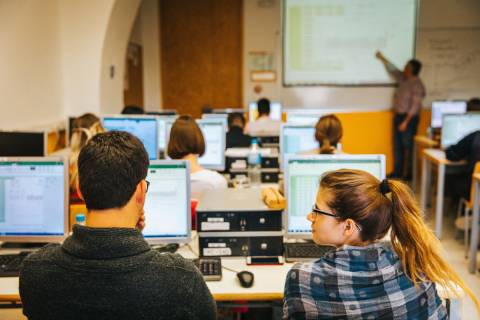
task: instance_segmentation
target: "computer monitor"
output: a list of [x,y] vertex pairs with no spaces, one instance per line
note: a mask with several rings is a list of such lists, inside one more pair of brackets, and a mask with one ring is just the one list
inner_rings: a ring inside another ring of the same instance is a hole
[[[280,102],[277,102],[273,101],[271,102],[270,103],[270,117],[274,120],[281,121],[282,119],[282,106]],[[257,102],[250,102],[249,105],[249,122],[253,122],[257,119],[258,115],[258,109]]]
[[457,114],[444,114],[442,122],[443,122],[441,136],[441,148],[447,148],[461,140],[462,138],[475,131],[480,130],[480,112],[471,112],[473,113]]
[[202,114],[202,119],[215,119],[224,122],[226,130],[228,130],[228,114],[218,113],[211,113],[209,114]]
[[213,109],[212,112],[214,114],[228,114],[226,115],[233,113],[244,113],[244,109],[238,108],[227,108],[223,109]]
[[286,115],[286,119],[287,123],[306,125],[315,125],[318,121],[320,117],[325,115],[335,113],[335,110],[331,109],[289,109],[285,110]]
[[68,234],[68,164],[60,157],[26,158],[22,157],[0,158],[0,241],[9,242],[35,242],[39,243],[52,242],[60,242],[65,239]]
[[280,140],[280,150],[282,157],[282,164],[283,162],[283,158],[287,155],[297,154],[309,151],[319,147],[319,145],[315,138],[315,127],[311,125],[305,125],[291,124],[287,123],[282,125],[281,129]]
[[321,176],[326,172],[345,168],[350,169],[357,169],[366,171],[370,173],[380,180],[385,178],[385,155],[305,155],[301,156],[295,155],[286,157],[285,170],[285,192],[287,200],[286,217],[285,225],[287,229],[287,237],[311,239],[311,223],[307,220],[307,216],[315,202]]
[[[175,115],[173,116],[157,116],[158,128],[158,149],[163,151],[167,149],[167,137],[173,123],[176,120],[177,116]],[[167,134],[167,130],[168,128],[168,132]]]
[[466,113],[467,109],[467,101],[432,101],[431,118],[431,128],[441,128],[442,124],[443,114],[462,114]]
[[212,119],[210,118],[206,119],[196,120],[203,134],[205,141],[205,154],[199,158],[199,164],[205,168],[217,170],[221,171],[225,170],[225,159],[226,137],[226,123],[221,119]]
[[0,157],[41,157],[47,155],[47,136],[46,132],[27,132],[5,131],[0,131]]
[[158,158],[158,126],[156,116],[141,115],[137,116],[131,115],[115,115],[113,116],[106,116],[102,118],[103,125],[106,131],[111,131],[115,130],[128,132],[139,138],[142,142],[151,160]]
[[186,243],[190,241],[191,231],[190,188],[190,167],[188,161],[180,160],[153,160],[150,163],[146,180],[150,183],[144,207],[146,223],[143,234],[147,241],[152,244],[159,243]]

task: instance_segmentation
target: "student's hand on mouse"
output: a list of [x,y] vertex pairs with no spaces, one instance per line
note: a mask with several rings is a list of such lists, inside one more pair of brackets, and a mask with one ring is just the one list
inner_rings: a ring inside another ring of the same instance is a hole
[[138,220],[136,225],[136,229],[143,231],[143,230],[145,226],[145,212],[143,208],[140,216]]

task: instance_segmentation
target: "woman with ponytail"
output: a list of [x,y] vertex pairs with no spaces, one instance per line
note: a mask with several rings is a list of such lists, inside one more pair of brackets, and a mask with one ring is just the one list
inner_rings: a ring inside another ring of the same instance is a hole
[[[447,313],[436,291],[436,283],[456,294],[459,286],[471,297],[480,313],[480,304],[472,292],[458,275],[441,256],[441,246],[439,241],[427,226],[409,188],[401,182],[392,180],[380,181],[365,171],[345,169],[327,173],[322,177],[314,206],[307,218],[312,224],[312,240],[319,245],[330,245],[337,247],[315,262],[297,264],[288,272],[285,288],[284,319],[448,319]],[[391,243],[379,241],[391,230]]]
[[315,139],[319,144],[319,148],[302,153],[305,154],[332,154],[341,153],[340,146],[340,141],[343,135],[343,130],[342,125],[339,119],[334,114],[331,114],[320,117],[315,127]]
[[81,150],[94,135],[105,131],[101,124],[100,119],[92,113],[87,113],[75,119],[73,123],[70,144],[71,152],[70,159],[69,182],[70,188],[71,202],[78,202],[79,198],[77,194],[78,172],[77,163],[78,157]]

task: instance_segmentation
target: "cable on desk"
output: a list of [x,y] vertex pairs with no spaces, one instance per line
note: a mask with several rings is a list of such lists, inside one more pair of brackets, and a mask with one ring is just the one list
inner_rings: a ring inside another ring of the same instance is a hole
[[233,269],[226,267],[222,264],[222,268],[231,272],[238,273],[240,272]]

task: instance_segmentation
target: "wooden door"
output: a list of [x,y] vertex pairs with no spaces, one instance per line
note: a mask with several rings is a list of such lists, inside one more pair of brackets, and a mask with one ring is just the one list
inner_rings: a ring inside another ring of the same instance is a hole
[[162,94],[164,107],[177,109],[179,113],[187,113],[197,117],[201,114],[202,107],[209,105],[214,108],[242,107],[242,14],[243,2],[239,0],[162,0],[160,5],[161,27],[161,50]]
[[133,43],[129,43],[127,51],[126,64],[124,82],[124,106],[133,105],[138,106],[143,108],[143,71],[142,48],[140,45]]

